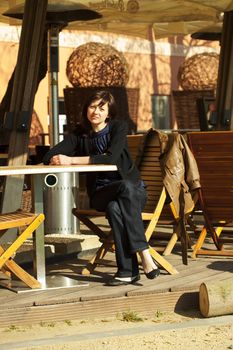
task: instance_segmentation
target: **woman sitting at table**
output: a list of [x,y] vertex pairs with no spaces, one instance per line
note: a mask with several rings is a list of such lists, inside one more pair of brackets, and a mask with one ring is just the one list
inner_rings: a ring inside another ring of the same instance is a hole
[[144,183],[140,178],[139,172],[132,160],[129,153],[127,143],[127,124],[121,120],[116,120],[116,105],[113,97],[108,91],[98,91],[87,100],[83,110],[81,123],[74,132],[66,136],[64,140],[51,149],[44,157],[44,164],[60,165],[95,164],[116,164],[118,171],[111,172],[87,173],[87,189],[91,207],[99,211],[105,211],[108,220],[113,232],[115,245],[116,259],[118,270],[114,277],[107,284],[113,286],[134,283],[140,279],[137,257],[136,253],[139,253],[146,278],[152,279],[156,278],[160,272],[158,268],[155,264],[149,252],[148,245],[144,232],[144,227],[141,215],[147,197]]

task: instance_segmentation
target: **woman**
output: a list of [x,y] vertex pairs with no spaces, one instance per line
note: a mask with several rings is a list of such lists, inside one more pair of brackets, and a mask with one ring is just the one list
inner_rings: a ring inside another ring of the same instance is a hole
[[147,278],[152,279],[158,276],[160,271],[155,264],[149,252],[148,245],[145,236],[143,223],[141,217],[141,212],[146,202],[146,191],[138,170],[135,166],[131,158],[128,150],[126,134],[127,134],[127,124],[122,121],[116,119],[116,105],[113,97],[108,91],[98,91],[87,100],[83,110],[81,123],[73,133],[69,135],[61,142],[49,151],[44,158],[44,163],[55,165],[94,164],[113,164],[117,165],[117,171],[113,172],[88,173],[87,178],[87,189],[90,200],[91,207],[99,211],[105,211],[108,220],[113,232],[116,251],[116,258],[118,270],[114,277],[107,284],[113,286],[134,283],[140,279],[138,264],[136,253],[138,252],[141,258],[143,268]]

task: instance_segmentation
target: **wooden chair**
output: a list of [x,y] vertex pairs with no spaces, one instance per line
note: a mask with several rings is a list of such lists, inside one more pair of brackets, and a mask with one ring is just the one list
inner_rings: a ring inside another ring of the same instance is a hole
[[[145,135],[136,135],[128,136],[128,140],[129,148],[133,158],[138,164],[141,175],[147,186],[147,190],[148,198],[146,206],[142,214],[142,218],[146,225],[145,233],[148,243],[153,233],[158,222],[162,224],[173,225],[174,229],[172,236],[165,250],[165,254],[170,254],[180,235],[180,228],[177,224],[177,216],[173,204],[174,203],[166,204],[166,192],[163,183],[159,161],[160,149],[160,142],[156,132],[151,132],[149,136],[146,137],[146,142],[144,145],[145,139]],[[102,245],[97,252],[82,271],[83,274],[90,274],[94,269],[102,260],[108,251],[114,251],[114,243],[112,239],[112,235],[106,235],[92,220],[97,217],[105,216],[105,213],[96,211],[91,209],[81,209],[73,208],[73,214],[92,231],[99,236],[102,243]],[[156,251],[150,246],[150,252],[153,257],[160,265],[162,267],[171,274],[177,273],[176,269],[170,264]],[[140,155],[140,148],[143,152],[142,158]]]
[[15,255],[17,251],[22,245],[32,234],[39,226],[44,220],[44,214],[34,214],[19,210],[17,211],[4,214],[0,214],[0,237],[2,238],[8,229],[15,228],[19,229],[17,236],[13,243],[5,250],[1,244],[0,247],[0,269],[7,277],[11,277],[11,272],[15,275],[29,287],[33,289],[41,287],[41,284],[32,276],[28,273],[13,260],[13,256]]
[[[187,134],[188,143],[196,159],[200,174],[201,184],[201,188],[198,192],[198,202],[203,212],[205,222],[193,251],[192,256],[194,259],[198,254],[209,255],[222,255],[233,256],[233,249],[225,249],[225,243],[233,243],[233,238],[225,237],[222,231],[224,227],[232,228],[233,220],[233,135],[233,131],[216,131],[214,132],[193,132]],[[208,233],[211,237],[216,249],[206,249],[202,248]],[[228,231],[228,235],[233,233]]]

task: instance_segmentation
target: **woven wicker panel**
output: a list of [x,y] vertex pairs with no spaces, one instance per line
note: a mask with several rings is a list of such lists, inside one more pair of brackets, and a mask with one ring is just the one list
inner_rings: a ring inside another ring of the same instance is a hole
[[178,80],[183,90],[192,90],[190,91],[199,90],[205,90],[216,89],[218,72],[219,58],[219,54],[209,52],[205,52],[200,54],[196,54],[186,59],[180,67],[178,73]]
[[[138,112],[139,96],[139,88],[111,87],[105,87],[104,90],[110,91],[114,97],[117,105],[119,117],[128,121],[129,127],[129,133],[136,131],[137,123]],[[68,129],[71,130],[80,122],[83,105],[88,97],[95,92],[100,89],[96,87],[82,88],[77,87],[75,88],[64,88],[64,100],[66,113],[67,117],[67,121]]]
[[33,111],[31,124],[29,140],[29,144],[32,145],[38,145],[42,144],[42,141],[41,134],[44,132],[43,127],[37,114],[35,111]]
[[197,106],[196,99],[204,97],[214,97],[214,90],[203,90],[201,91],[173,91],[172,96],[174,107],[175,117],[177,124],[178,129],[195,129],[199,130],[200,126]]
[[31,191],[29,190],[24,190],[22,193],[21,205],[20,207],[23,211],[27,212],[31,212],[32,210],[32,200]]

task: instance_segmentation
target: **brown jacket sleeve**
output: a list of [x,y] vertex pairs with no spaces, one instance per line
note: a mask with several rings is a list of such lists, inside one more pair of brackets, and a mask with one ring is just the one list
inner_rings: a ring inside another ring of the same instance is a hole
[[190,191],[194,190],[201,187],[200,181],[200,177],[198,167],[195,158],[184,138],[180,133],[179,135],[181,144],[183,149],[182,154],[183,152],[183,157],[185,168],[185,182],[186,182],[188,186]]

